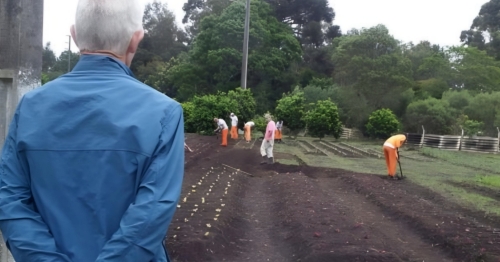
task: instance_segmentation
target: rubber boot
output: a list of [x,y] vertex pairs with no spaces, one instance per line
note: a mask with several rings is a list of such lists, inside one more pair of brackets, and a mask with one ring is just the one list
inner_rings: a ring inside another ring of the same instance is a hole
[[275,158],[272,157],[268,158],[268,164],[274,164],[274,159]]
[[259,163],[261,164],[267,164],[268,163],[267,160],[267,156],[265,155],[266,156],[262,156],[263,159],[264,160]]

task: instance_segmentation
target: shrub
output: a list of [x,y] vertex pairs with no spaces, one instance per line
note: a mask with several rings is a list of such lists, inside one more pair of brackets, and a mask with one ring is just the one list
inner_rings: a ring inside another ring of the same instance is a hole
[[264,135],[266,130],[267,124],[266,120],[265,120],[264,116],[260,115],[258,115],[254,117],[253,121],[255,124],[255,125],[254,129],[259,132],[262,132],[263,136]]
[[342,131],[342,126],[340,120],[337,106],[330,100],[318,101],[312,110],[308,111],[304,119],[307,126],[308,133],[312,136],[322,138],[326,135],[333,135],[337,140],[340,136]]
[[228,91],[228,97],[237,103],[237,109],[234,109],[234,111],[238,111],[237,118],[238,116],[238,128],[243,129],[245,122],[250,121],[255,114],[256,106],[256,102],[250,89],[243,89],[239,87],[234,90]]
[[273,119],[277,121],[282,120],[289,130],[295,133],[304,128],[305,126],[304,115],[305,117],[305,100],[303,92],[298,91],[293,93],[283,94],[283,97],[277,101],[277,106],[275,112],[276,117],[277,118]]
[[389,137],[393,134],[397,132],[400,124],[395,115],[390,109],[381,109],[373,112],[370,116],[366,125],[367,132],[371,137],[376,138],[380,138],[384,139]]
[[213,121],[213,118],[223,118],[230,126],[229,115],[232,112],[238,115],[239,113],[237,103],[235,100],[229,98],[226,93],[220,92],[218,94],[214,95],[195,96],[191,101],[193,106],[192,115],[190,118],[194,130],[199,133],[209,135],[214,133],[212,131],[216,128]]
[[183,109],[184,119],[184,124],[185,132],[189,133],[193,133],[196,132],[196,129],[194,125],[193,113],[194,109],[195,108],[193,103],[191,102],[185,102],[181,104]]

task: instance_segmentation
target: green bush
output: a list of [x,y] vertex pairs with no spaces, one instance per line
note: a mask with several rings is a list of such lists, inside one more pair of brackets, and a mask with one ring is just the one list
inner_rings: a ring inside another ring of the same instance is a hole
[[342,126],[340,120],[337,106],[329,99],[328,100],[318,101],[315,105],[313,109],[307,112],[304,118],[307,128],[308,132],[311,136],[316,137],[322,138],[326,135],[331,135],[338,139],[342,132]]
[[389,137],[393,134],[397,132],[400,124],[395,115],[390,109],[381,109],[373,112],[370,116],[366,125],[366,129],[370,137],[377,138],[385,139]]
[[283,120],[284,124],[291,132],[295,133],[304,128],[305,126],[304,115],[305,117],[305,102],[304,93],[300,91],[284,94],[283,93],[283,97],[277,101],[277,106],[275,110],[276,121]]
[[184,124],[185,132],[189,133],[193,133],[196,132],[196,129],[194,125],[193,114],[194,109],[195,107],[193,103],[191,102],[185,102],[181,104],[183,109],[184,119]]
[[264,136],[267,126],[267,122],[264,117],[265,116],[259,115],[258,115],[253,118],[253,123],[254,121],[255,125],[254,129],[259,132],[263,132],[262,133]]
[[191,116],[188,121],[191,121],[193,129],[198,133],[207,135],[211,135],[216,127],[213,121],[213,118],[223,118],[230,126],[229,115],[232,112],[238,115],[239,113],[238,108],[237,101],[234,100],[228,97],[226,93],[220,92],[218,94],[214,95],[195,96],[191,101],[194,108],[193,108]]
[[237,114],[238,120],[238,128],[243,129],[244,125],[247,121],[250,121],[255,114],[256,106],[256,102],[250,89],[243,89],[239,87],[234,90],[228,91],[228,97],[237,103],[237,109],[233,110],[240,112]]

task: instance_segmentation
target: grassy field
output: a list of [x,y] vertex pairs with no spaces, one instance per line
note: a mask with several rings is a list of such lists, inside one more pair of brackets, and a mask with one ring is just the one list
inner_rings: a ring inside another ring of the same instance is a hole
[[[404,147],[400,149],[401,157],[401,163],[404,174],[408,180],[431,189],[458,203],[484,212],[500,215],[500,207],[497,200],[482,191],[495,192],[500,192],[500,155],[463,152],[456,152],[427,148],[418,148]],[[382,158],[369,157],[361,158],[349,158],[334,156],[324,156],[307,153],[292,140],[285,140],[286,144],[275,144],[275,152],[287,153],[295,155],[309,165],[343,169],[357,172],[381,175],[386,175],[385,160]],[[348,144],[367,151],[382,153],[382,147],[383,141],[342,141]],[[284,160],[283,164],[298,164],[294,161]],[[311,142],[317,139],[307,138],[299,138]]]

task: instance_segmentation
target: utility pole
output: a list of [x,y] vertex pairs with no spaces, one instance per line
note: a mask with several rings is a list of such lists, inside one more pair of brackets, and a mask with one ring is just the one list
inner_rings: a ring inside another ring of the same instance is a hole
[[71,36],[69,35],[67,35],[69,39],[68,44],[69,44],[68,53],[68,72],[70,72],[71,68]]
[[244,36],[243,51],[242,70],[241,87],[244,89],[248,88],[247,87],[247,77],[248,57],[249,36],[250,16],[250,0],[246,0],[246,12],[245,21]]

